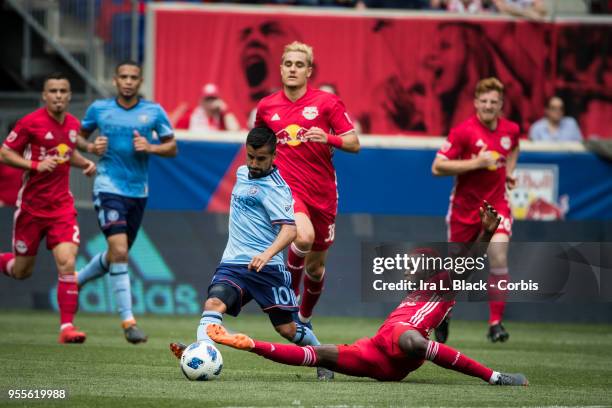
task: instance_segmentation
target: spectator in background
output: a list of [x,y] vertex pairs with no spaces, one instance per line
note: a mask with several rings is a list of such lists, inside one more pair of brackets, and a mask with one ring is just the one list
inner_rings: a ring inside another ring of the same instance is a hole
[[529,133],[529,138],[534,141],[582,141],[582,135],[575,118],[564,116],[564,104],[560,97],[554,96],[548,100],[545,112],[545,117],[535,122],[531,127]]
[[538,20],[542,19],[548,14],[543,0],[492,0],[498,11],[502,13],[533,20]]
[[451,12],[462,13],[479,13],[484,11],[483,6],[481,0],[448,0],[447,10]]
[[202,88],[202,94],[199,105],[189,110],[186,103],[182,104],[170,115],[175,123],[175,129],[187,129],[191,131],[235,131],[240,130],[240,126],[235,115],[228,110],[227,105],[220,96],[217,84],[209,83]]

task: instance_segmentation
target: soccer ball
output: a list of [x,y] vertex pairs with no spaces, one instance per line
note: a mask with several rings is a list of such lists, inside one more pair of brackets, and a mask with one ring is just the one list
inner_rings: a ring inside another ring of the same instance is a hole
[[218,378],[223,368],[223,364],[222,355],[216,347],[210,343],[206,342],[196,342],[187,347],[182,354],[180,364],[181,370],[187,379],[197,381],[203,381],[212,380]]

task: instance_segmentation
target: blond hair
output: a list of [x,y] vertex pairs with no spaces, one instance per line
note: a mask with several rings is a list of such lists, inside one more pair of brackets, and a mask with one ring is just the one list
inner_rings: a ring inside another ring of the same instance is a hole
[[281,64],[284,60],[286,55],[291,52],[300,52],[305,53],[308,66],[312,66],[314,59],[313,52],[313,48],[307,44],[296,41],[292,42],[284,47],[283,55],[282,53]]
[[477,84],[475,90],[475,97],[478,98],[481,94],[486,93],[492,91],[497,91],[500,95],[500,97],[503,97],[504,90],[504,86],[500,80],[494,77],[491,77],[480,80]]

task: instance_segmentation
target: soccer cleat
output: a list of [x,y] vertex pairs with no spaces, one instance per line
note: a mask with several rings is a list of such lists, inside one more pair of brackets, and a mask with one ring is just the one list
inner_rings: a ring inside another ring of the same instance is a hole
[[504,373],[500,373],[497,379],[493,385],[512,386],[526,386],[530,384],[524,374],[519,373],[513,374]]
[[238,334],[229,334],[226,329],[222,326],[218,324],[208,324],[207,333],[210,338],[216,342],[227,346],[241,350],[250,351],[255,347],[255,343],[251,338],[244,334],[236,333]]
[[450,318],[446,317],[434,330],[435,337],[437,342],[442,343],[446,343],[448,339],[449,333],[449,328]]
[[174,355],[176,358],[181,359],[183,351],[188,347],[184,344],[179,342],[174,342],[169,345],[171,351]]
[[124,328],[124,334],[127,341],[133,344],[143,343],[147,341],[148,337],[135,323]]
[[306,327],[312,331],[313,330],[313,326],[311,320],[311,318],[306,318],[302,317],[300,313],[298,311],[294,316],[294,321],[297,323],[302,325]]
[[66,344],[69,343],[77,344],[84,343],[86,339],[86,334],[80,331],[75,326],[69,326],[61,330],[58,340],[58,343]]
[[334,372],[328,369],[322,367],[318,367],[316,368],[317,374],[317,379],[321,381],[329,381],[334,379]]
[[509,338],[509,334],[501,323],[499,323],[489,327],[489,331],[486,337],[492,342],[506,342]]

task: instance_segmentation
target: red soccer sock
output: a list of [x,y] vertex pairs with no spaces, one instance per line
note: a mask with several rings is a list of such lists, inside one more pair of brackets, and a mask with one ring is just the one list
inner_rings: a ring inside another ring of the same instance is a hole
[[506,273],[496,274],[489,273],[488,284],[489,310],[490,310],[489,321],[490,326],[501,323],[505,309],[507,294],[507,290],[500,290],[498,287],[499,280],[504,280],[509,283],[510,277],[507,272],[507,268],[497,270]]
[[292,344],[286,344],[272,343],[261,341],[254,341],[255,347],[250,351],[265,358],[279,363],[296,366],[309,366],[313,367],[317,365],[317,358],[315,350],[312,346],[305,346],[303,347]]
[[76,274],[71,275],[58,276],[57,297],[60,314],[60,321],[61,325],[72,324],[78,307],[78,286],[76,280]]
[[308,319],[312,316],[313,310],[323,290],[325,271],[320,281],[315,281],[307,274],[304,275],[304,292],[300,307],[299,313],[302,318]]
[[444,368],[460,372],[464,374],[480,378],[488,382],[493,374],[493,370],[466,356],[451,347],[444,344],[433,341],[429,341],[425,358]]
[[287,268],[291,274],[292,282],[292,288],[297,298],[300,292],[300,285],[304,268],[305,262],[305,257],[309,251],[303,251],[298,248],[293,242],[289,248],[288,252],[287,263]]
[[0,253],[0,272],[10,277],[13,277],[12,272],[15,257],[13,253]]

